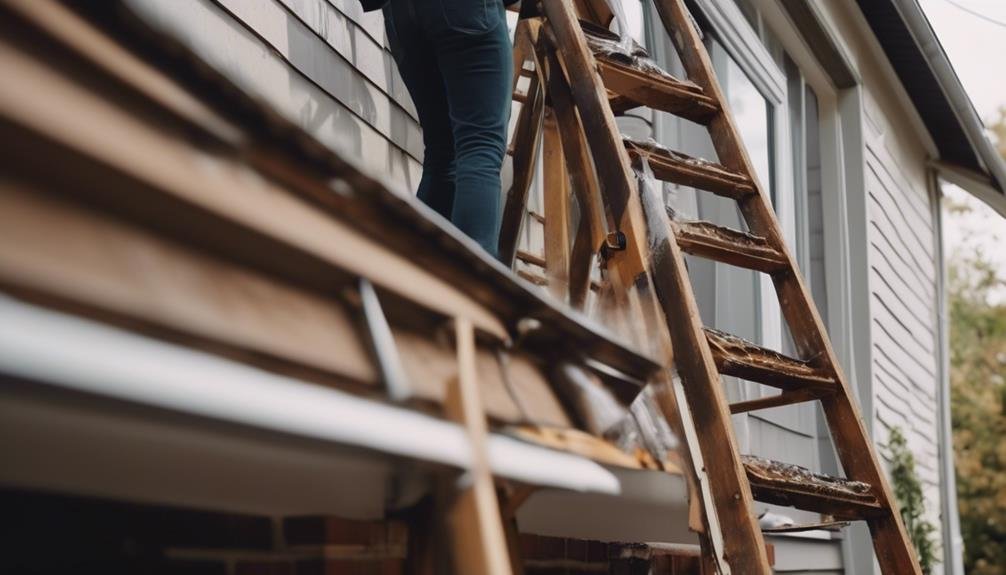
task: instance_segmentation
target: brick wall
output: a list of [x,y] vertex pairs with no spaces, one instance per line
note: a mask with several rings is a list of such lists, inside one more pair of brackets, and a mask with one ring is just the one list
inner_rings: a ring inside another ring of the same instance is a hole
[[[404,575],[421,570],[409,567],[410,533],[407,520],[356,521],[332,517],[297,517],[279,518],[223,513],[11,490],[0,490],[0,506],[5,516],[0,529],[0,573],[11,574],[197,575]],[[522,534],[520,540],[525,575],[634,575],[699,573],[698,559],[643,545],[569,539]],[[428,535],[429,528],[418,528],[412,534],[413,544]],[[438,573],[444,569],[428,568],[423,573]]]

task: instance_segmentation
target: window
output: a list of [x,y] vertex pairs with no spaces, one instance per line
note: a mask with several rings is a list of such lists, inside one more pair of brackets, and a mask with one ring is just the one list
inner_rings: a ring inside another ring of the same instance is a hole
[[[772,107],[732,57],[725,55],[714,58],[722,87],[729,101],[729,106],[760,182],[771,191],[774,189],[773,180],[774,153],[771,147],[773,137],[773,128],[771,120]],[[713,40],[714,52],[719,52],[724,49]]]
[[[696,16],[703,28],[710,57],[758,179],[770,197],[786,237],[790,240],[820,310],[826,309],[823,189],[821,141],[821,108],[819,100],[753,1],[696,0]],[[795,356],[771,279],[763,274],[685,256],[704,323]],[[739,440],[743,451],[819,469],[821,462],[817,415],[812,405],[798,405],[734,417]],[[665,196],[681,217],[707,220],[736,229],[746,230],[736,202],[681,186],[667,185]],[[656,113],[653,119],[655,138],[666,146],[694,156],[717,160],[706,128],[666,114]],[[662,33],[659,18],[653,10],[649,14],[655,46],[649,48],[660,65],[673,74],[684,75],[674,48]],[[751,399],[779,393],[758,384],[727,380],[726,389],[730,401]]]

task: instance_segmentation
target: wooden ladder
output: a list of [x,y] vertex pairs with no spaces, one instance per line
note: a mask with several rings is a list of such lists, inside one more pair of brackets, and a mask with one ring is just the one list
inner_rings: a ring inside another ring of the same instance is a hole
[[[767,195],[757,179],[698,32],[682,0],[655,0],[656,7],[681,59],[689,80],[677,80],[628,54],[600,49],[607,31],[580,20],[578,14],[599,25],[596,0],[543,0],[537,17],[520,20],[515,40],[515,99],[523,102],[510,151],[514,165],[514,183],[507,195],[500,246],[503,259],[512,264],[516,256],[545,268],[538,282],[575,307],[583,308],[591,288],[591,268],[598,261],[615,300],[638,322],[645,322],[651,344],[664,347],[687,406],[672,426],[691,438],[694,477],[703,485],[706,525],[718,524],[715,559],[720,568],[735,573],[771,573],[768,551],[752,505],[755,499],[821,513],[838,521],[865,520],[871,530],[876,557],[884,574],[922,573],[874,448],[811,297],[786,244]],[[702,325],[684,257],[686,253],[770,275],[799,357],[790,357]],[[740,455],[730,414],[820,400],[846,478],[825,477],[800,467]],[[625,140],[616,125],[615,113],[643,105],[707,126],[720,162],[700,161],[655,145]],[[742,232],[706,222],[679,221],[669,215],[660,193],[638,182],[638,167],[645,161],[656,179],[686,185],[736,201],[748,229]],[[516,249],[539,145],[543,145],[545,255],[519,253]],[[719,376],[729,375],[781,389],[777,396],[729,404]],[[579,224],[570,236],[570,205],[574,199],[579,206]],[[664,382],[667,397],[675,398],[672,374]]]

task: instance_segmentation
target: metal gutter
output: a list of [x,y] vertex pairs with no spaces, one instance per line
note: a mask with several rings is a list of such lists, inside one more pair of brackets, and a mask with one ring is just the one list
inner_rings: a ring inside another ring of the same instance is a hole
[[939,386],[937,392],[939,410],[938,417],[938,431],[942,550],[944,574],[949,575],[963,575],[963,541],[961,535],[957,496],[950,399],[951,395],[949,368],[949,331],[944,244],[942,240],[943,226],[941,192],[934,169],[929,176],[930,192],[933,198],[934,243],[937,247],[936,258],[941,273],[937,274],[937,357],[940,374]]
[[[280,375],[209,354],[149,338],[80,318],[0,297],[0,373],[23,380],[256,429],[330,443],[334,446],[355,447],[374,453],[465,469],[470,468],[472,451],[468,437],[460,426],[430,415]],[[614,473],[592,460],[523,442],[503,435],[492,434],[488,443],[490,465],[495,475],[539,486],[612,495],[622,495],[622,485]]]
[[[917,0],[858,0],[859,5],[919,112],[940,148],[940,174],[960,185],[1006,218],[1006,164],[985,134],[984,126]],[[956,121],[953,125],[946,122],[945,114],[952,114]],[[961,177],[962,173],[975,175],[971,177]]]

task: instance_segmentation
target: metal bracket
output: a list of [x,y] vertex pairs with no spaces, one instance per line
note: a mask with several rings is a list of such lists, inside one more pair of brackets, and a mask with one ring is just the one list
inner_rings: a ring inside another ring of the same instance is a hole
[[394,340],[392,332],[382,308],[376,291],[370,281],[365,278],[359,278],[358,290],[364,321],[369,338],[370,346],[375,357],[380,375],[387,389],[390,399],[397,402],[405,401],[412,395],[408,379]]

